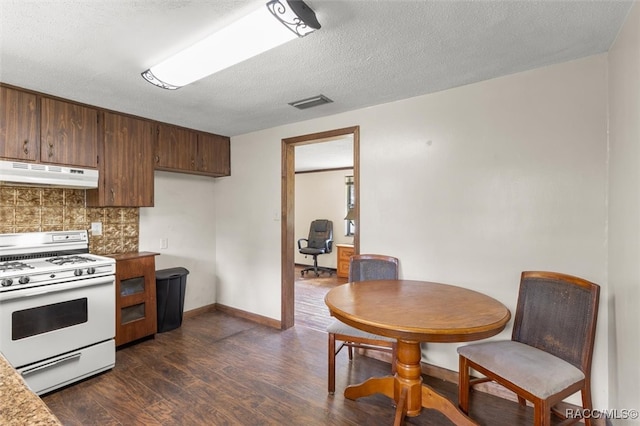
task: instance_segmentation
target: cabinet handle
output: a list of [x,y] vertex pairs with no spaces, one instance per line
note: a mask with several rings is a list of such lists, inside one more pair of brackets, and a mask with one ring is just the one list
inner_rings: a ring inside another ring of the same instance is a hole
[[48,152],[48,157],[52,158],[54,154],[53,149],[53,144],[54,143],[50,142],[48,144],[49,149]]
[[156,155],[154,159],[156,163],[159,163],[159,155]]
[[28,155],[29,151],[28,147],[29,143],[29,141],[28,140],[24,140],[23,145],[23,151],[25,155]]
[[112,187],[110,190],[111,194],[111,202],[114,203],[115,201],[115,191]]

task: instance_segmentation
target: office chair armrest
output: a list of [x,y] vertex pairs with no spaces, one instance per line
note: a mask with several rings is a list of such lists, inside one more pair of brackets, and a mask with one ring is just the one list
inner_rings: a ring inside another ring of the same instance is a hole
[[306,241],[307,243],[307,247],[308,245],[308,239],[304,238],[300,238],[302,239],[299,239],[297,243],[298,245],[298,249],[300,250],[302,248],[301,243],[302,241]]
[[327,252],[327,253],[332,252],[333,242],[333,240],[326,240],[325,243],[325,248]]

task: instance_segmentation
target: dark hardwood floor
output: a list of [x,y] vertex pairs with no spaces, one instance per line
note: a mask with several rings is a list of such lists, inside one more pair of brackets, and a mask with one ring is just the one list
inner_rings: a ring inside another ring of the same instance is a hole
[[324,295],[332,288],[347,282],[347,278],[338,278],[335,273],[331,275],[323,273],[317,278],[314,273],[307,273],[303,276],[299,273],[303,268],[296,265],[295,272],[295,324],[298,326],[303,326],[322,331],[330,324],[332,320],[327,307],[324,302]]
[[[218,312],[212,312],[184,319],[181,327],[118,350],[116,354],[116,365],[113,370],[44,396],[43,400],[65,425],[351,425],[392,425],[395,409],[386,397],[377,395],[353,401],[343,398],[342,391],[347,384],[360,382],[371,376],[381,376],[389,373],[389,364],[359,355],[350,364],[345,353],[338,356],[336,368],[336,395],[327,394],[327,338],[323,323],[330,319],[323,301],[324,293],[338,282],[334,279],[305,279],[296,289],[300,296],[306,295],[310,300],[297,302],[296,326],[284,332]],[[471,414],[481,425],[504,426],[532,424],[532,408],[520,409],[517,404],[476,392],[472,397]],[[433,410],[424,410],[420,416],[407,419],[406,425],[451,425],[447,419]],[[457,400],[455,384],[424,376],[425,381],[452,400]]]

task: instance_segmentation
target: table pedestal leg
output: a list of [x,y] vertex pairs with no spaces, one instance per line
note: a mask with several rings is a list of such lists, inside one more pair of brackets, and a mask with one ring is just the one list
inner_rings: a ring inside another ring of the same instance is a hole
[[457,426],[476,426],[479,424],[467,416],[456,406],[449,400],[436,392],[431,388],[423,384],[422,389],[422,407],[433,409],[439,411],[452,421]]
[[463,413],[450,401],[437,393],[427,386],[422,384],[421,369],[420,363],[421,357],[420,342],[398,340],[396,370],[396,375],[377,378],[371,378],[360,384],[348,386],[343,394],[346,398],[354,400],[358,398],[378,393],[382,394],[394,400],[397,404],[394,425],[401,424],[405,415],[412,417],[420,414],[422,407],[435,409],[441,412],[457,425],[478,425]]

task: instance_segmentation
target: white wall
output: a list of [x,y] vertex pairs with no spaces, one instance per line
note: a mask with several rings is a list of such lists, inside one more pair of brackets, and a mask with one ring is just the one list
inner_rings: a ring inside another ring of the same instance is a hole
[[[610,408],[640,410],[640,370],[637,363],[640,358],[640,193],[640,5],[636,3],[609,54],[609,104],[610,112],[609,133],[610,137],[609,216],[609,270],[610,294],[609,337],[612,350],[609,375],[610,385]],[[640,421],[627,422],[638,425]]]
[[331,268],[337,268],[337,249],[335,245],[341,243],[353,243],[353,237],[344,236],[344,218],[346,214],[346,199],[345,176],[353,175],[353,170],[340,170],[338,171],[328,171],[309,173],[300,173],[295,175],[295,223],[294,230],[296,246],[295,255],[295,263],[313,266],[313,260],[311,256],[306,257],[297,251],[297,239],[308,237],[310,224],[314,219],[330,219],[333,223],[334,250],[329,254],[318,256],[318,265]]
[[[219,281],[217,300],[223,304],[274,318],[280,319],[280,223],[274,219],[280,211],[281,139],[360,124],[361,198],[361,251],[385,253],[401,258],[400,273],[403,278],[439,281],[472,288],[497,298],[514,311],[520,274],[524,270],[553,270],[580,276],[603,285],[593,376],[595,407],[606,408],[608,403],[606,231],[607,86],[605,54],[419,97],[234,137],[231,142],[232,176],[221,182],[215,192],[217,212],[216,253]],[[457,370],[456,345],[429,344],[424,360],[450,369]]]
[[[216,289],[215,285],[216,269],[215,206],[213,193],[216,182],[222,179],[214,179],[207,177],[165,172],[155,172],[155,206],[151,208],[140,208],[140,235],[139,246],[141,251],[150,251],[160,253],[155,259],[157,270],[175,267],[184,267],[190,272],[187,279],[184,311],[216,303]],[[161,249],[161,239],[168,239],[168,249]]]
[[282,130],[272,129],[235,137],[231,141],[231,176],[221,180],[215,192],[216,214],[216,235],[217,289],[216,298],[218,303],[271,318],[280,320],[280,300],[281,278],[280,270],[281,230],[281,206],[280,202],[281,180],[281,148]]

